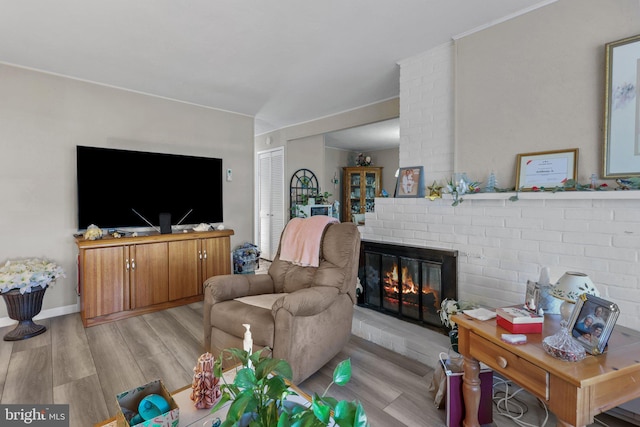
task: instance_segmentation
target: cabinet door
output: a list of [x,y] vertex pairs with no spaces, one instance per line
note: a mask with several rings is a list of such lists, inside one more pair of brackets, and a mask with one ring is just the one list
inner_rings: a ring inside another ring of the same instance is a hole
[[151,244],[141,244],[131,247],[130,251],[131,285],[131,308],[136,308],[148,306],[168,301],[168,243],[155,243]]
[[[230,249],[230,237],[221,237],[219,238],[202,239],[203,259],[203,269],[202,282],[203,282],[210,277],[217,275],[231,274]],[[202,286],[200,286],[200,292],[202,292]]]
[[364,208],[362,213],[367,212],[373,212],[375,205],[375,197],[380,197],[380,175],[378,171],[366,171],[362,173],[364,174],[363,178],[361,194],[362,195],[361,204]]
[[200,281],[202,252],[200,248],[200,241],[196,239],[192,240],[176,241],[168,242],[169,248],[169,299],[170,301],[200,294],[202,286]]
[[88,319],[118,312],[129,309],[129,272],[127,268],[128,256],[128,247],[119,246],[106,248],[86,249],[82,250],[81,277],[82,309],[84,319]]

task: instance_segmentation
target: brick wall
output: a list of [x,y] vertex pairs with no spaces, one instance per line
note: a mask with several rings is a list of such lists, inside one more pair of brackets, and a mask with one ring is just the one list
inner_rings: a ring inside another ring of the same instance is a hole
[[[599,193],[576,192],[520,195],[521,200],[512,203],[505,194],[468,196],[460,205],[453,208],[451,198],[432,201],[420,198],[377,198],[375,212],[367,214],[362,238],[375,241],[459,250],[459,295],[461,299],[472,300],[491,306],[499,306],[523,302],[526,280],[537,280],[542,267],[550,267],[552,281],[556,280],[566,271],[579,271],[589,274],[604,298],[617,303],[622,311],[618,323],[640,330],[640,192],[613,192]],[[400,62],[400,166],[425,166],[425,182],[441,181],[454,171],[453,101],[453,44],[447,44],[431,51]]]

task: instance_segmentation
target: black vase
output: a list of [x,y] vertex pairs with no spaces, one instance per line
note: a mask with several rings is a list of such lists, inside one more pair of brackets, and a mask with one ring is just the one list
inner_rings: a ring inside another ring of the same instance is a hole
[[453,351],[458,352],[458,330],[456,329],[452,329],[454,330],[450,330],[448,334],[450,339],[451,345],[451,349],[452,347]]
[[15,289],[9,291],[1,294],[7,307],[8,314],[10,318],[19,322],[15,328],[4,336],[4,341],[12,341],[23,340],[46,332],[46,326],[40,325],[33,322],[33,317],[40,313],[42,306],[43,299],[46,289],[39,286],[32,289],[30,293],[21,294],[19,290]]

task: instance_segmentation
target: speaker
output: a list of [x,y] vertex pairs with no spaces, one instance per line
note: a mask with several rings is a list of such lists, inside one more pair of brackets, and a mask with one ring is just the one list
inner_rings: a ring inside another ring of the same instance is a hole
[[159,214],[159,218],[160,230],[161,234],[170,234],[172,233],[171,222],[171,214],[169,213],[161,213]]

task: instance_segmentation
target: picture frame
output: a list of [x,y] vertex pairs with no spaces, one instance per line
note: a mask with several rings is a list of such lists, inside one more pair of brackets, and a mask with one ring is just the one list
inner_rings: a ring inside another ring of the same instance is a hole
[[532,312],[537,313],[540,307],[540,286],[535,282],[529,280],[527,281],[524,308]]
[[593,355],[601,354],[605,351],[608,340],[612,332],[619,315],[619,309],[616,304],[598,297],[587,294],[581,294],[578,298],[570,319],[568,328],[572,335],[585,349],[589,353]]
[[395,193],[395,197],[400,198],[423,197],[424,192],[423,173],[423,166],[414,166],[410,167],[403,167],[399,168]]
[[616,178],[640,176],[640,94],[638,89],[640,85],[640,72],[638,68],[640,61],[640,35],[630,37],[605,44],[605,90],[603,162],[604,178]]
[[551,190],[555,188],[564,186],[567,180],[577,180],[578,148],[517,154],[516,190],[524,191],[541,190]]

